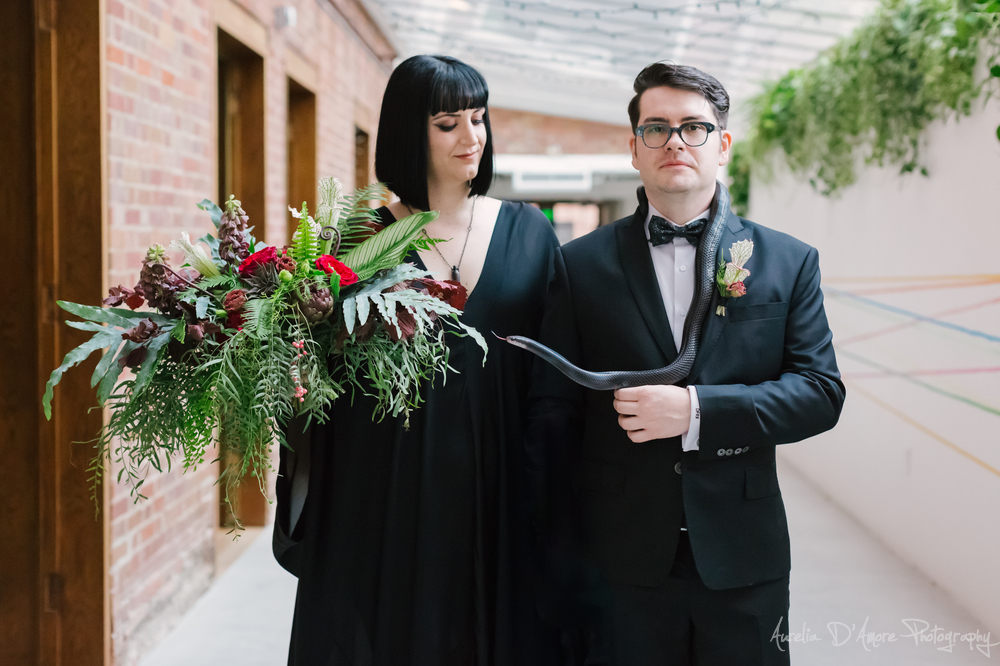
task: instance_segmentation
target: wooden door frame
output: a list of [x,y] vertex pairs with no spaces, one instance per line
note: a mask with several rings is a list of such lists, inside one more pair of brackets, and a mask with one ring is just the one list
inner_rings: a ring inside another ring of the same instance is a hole
[[[106,484],[98,488],[100,514],[96,516],[86,471],[92,447],[78,443],[93,439],[103,423],[103,412],[94,409],[94,395],[88,380],[97,358],[67,374],[56,391],[51,422],[41,414],[40,396],[49,373],[87,334],[65,327],[56,299],[97,304],[104,292],[106,251],[104,38],[105,0],[16,0],[30,5],[34,24],[8,27],[31,32],[34,58],[33,76],[34,118],[24,130],[33,135],[34,155],[11,159],[33,186],[18,196],[32,198],[33,219],[3,219],[2,225],[34,225],[34,234],[23,235],[30,246],[19,248],[33,263],[10,283],[10,288],[28,290],[34,298],[21,301],[12,316],[29,323],[14,330],[14,345],[23,355],[16,389],[9,388],[15,377],[4,377],[6,391],[19,390],[20,400],[5,401],[0,423],[19,423],[17,440],[4,443],[28,465],[21,484],[9,490],[0,484],[4,503],[34,513],[35,521],[7,538],[10,549],[31,551],[33,562],[13,580],[4,580],[5,587],[18,591],[19,608],[2,608],[3,617],[20,617],[13,625],[4,623],[4,634],[10,631],[24,650],[18,662],[48,666],[94,666],[111,664],[111,630],[108,575],[109,543]],[[24,497],[22,487],[34,489],[34,497]]]

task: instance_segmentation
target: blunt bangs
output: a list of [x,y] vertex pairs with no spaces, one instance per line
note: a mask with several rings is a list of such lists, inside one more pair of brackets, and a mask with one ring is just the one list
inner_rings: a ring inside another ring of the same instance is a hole
[[428,99],[428,114],[432,116],[442,112],[451,113],[486,107],[488,99],[488,89],[485,81],[479,72],[468,66],[455,66],[450,63],[442,63],[432,74]]
[[482,75],[466,63],[448,56],[417,55],[407,59],[398,65],[389,78],[383,97],[376,142],[375,167],[376,176],[406,205],[419,210],[428,210],[427,177],[428,125],[431,117],[439,113],[455,113],[469,109],[485,108],[483,117],[487,135],[477,175],[471,182],[470,196],[486,194],[493,180],[493,144],[488,108],[488,87]]

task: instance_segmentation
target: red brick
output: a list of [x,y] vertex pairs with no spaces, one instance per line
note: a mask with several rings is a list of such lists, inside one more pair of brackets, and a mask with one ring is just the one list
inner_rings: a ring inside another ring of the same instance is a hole
[[123,65],[124,63],[124,53],[122,50],[111,45],[108,45],[107,50],[107,61]]

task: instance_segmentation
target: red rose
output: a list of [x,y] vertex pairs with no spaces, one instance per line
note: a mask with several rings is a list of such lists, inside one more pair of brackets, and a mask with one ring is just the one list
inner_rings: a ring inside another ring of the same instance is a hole
[[728,295],[731,297],[738,297],[742,296],[746,294],[746,288],[743,282],[739,281],[732,284],[728,286]]
[[254,274],[258,267],[269,264],[276,264],[278,259],[277,250],[273,247],[267,247],[260,251],[254,253],[247,257],[240,265],[238,270],[241,276],[248,277]]
[[350,268],[330,255],[322,255],[314,262],[317,268],[327,274],[338,273],[340,280],[340,287],[344,287],[358,282],[358,277],[354,271]]

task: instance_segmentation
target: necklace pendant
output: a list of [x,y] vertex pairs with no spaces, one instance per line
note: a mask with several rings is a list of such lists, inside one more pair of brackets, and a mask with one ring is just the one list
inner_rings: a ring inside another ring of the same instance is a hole
[[460,271],[458,266],[452,266],[451,271],[451,279],[456,282],[460,282]]

